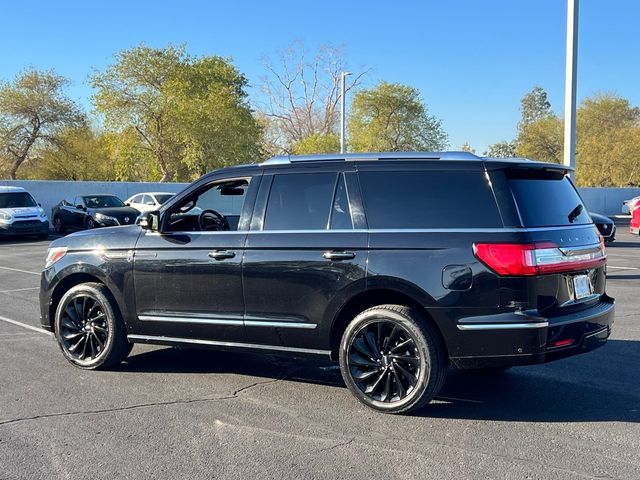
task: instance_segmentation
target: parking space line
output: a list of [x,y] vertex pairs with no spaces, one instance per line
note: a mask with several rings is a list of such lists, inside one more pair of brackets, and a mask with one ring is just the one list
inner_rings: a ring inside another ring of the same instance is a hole
[[636,267],[620,266],[607,265],[607,268],[625,270],[636,270],[640,269],[640,268]]
[[30,330],[50,336],[54,335],[50,332],[41,328],[30,325],[14,320],[1,316],[0,315],[0,320],[11,324],[25,328]]
[[0,270],[1,269],[23,273],[34,275],[38,275],[38,276],[42,273],[38,272],[35,272],[19,269],[8,267],[0,266]]
[[28,287],[24,288],[15,289],[5,290],[0,290],[0,294],[4,294],[17,292],[33,290],[37,290],[41,287]]

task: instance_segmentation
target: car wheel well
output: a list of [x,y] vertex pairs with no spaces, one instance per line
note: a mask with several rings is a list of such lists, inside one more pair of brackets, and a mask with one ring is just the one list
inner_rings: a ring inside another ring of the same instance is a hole
[[49,322],[52,331],[54,330],[56,310],[60,301],[66,292],[75,286],[84,283],[94,283],[105,284],[96,277],[90,274],[84,273],[74,273],[63,279],[55,288],[51,297],[51,300],[49,308]]
[[370,308],[380,305],[392,304],[414,308],[423,314],[426,320],[433,324],[443,340],[442,344],[446,345],[439,328],[433,319],[422,305],[412,297],[403,293],[393,290],[376,289],[363,292],[351,298],[340,310],[333,321],[331,330],[330,339],[331,356],[334,360],[338,358],[338,350],[342,336],[348,325],[358,314]]

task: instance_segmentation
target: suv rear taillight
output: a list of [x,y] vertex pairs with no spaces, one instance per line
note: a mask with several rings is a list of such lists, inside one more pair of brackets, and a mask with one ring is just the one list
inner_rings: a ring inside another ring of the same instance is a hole
[[607,261],[603,239],[600,244],[587,246],[564,248],[552,243],[476,243],[473,247],[475,256],[491,269],[500,275],[511,276],[529,276],[553,273],[561,273],[587,269],[601,266]]

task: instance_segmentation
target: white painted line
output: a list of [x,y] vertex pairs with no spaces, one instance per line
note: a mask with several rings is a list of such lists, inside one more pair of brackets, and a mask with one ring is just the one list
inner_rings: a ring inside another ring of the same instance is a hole
[[7,270],[12,271],[29,274],[34,275],[41,275],[41,273],[39,272],[35,272],[18,269],[9,267],[0,266],[0,269],[4,269]]
[[30,325],[20,322],[4,317],[0,316],[0,320],[8,323],[28,329],[36,332],[45,334],[51,336],[54,335],[50,332],[41,328]]
[[607,268],[625,270],[636,270],[640,269],[640,268],[636,267],[627,267],[619,266],[607,265]]
[[2,294],[17,292],[33,290],[37,290],[41,287],[27,287],[25,288],[14,289],[8,290],[0,290],[0,293],[4,293]]

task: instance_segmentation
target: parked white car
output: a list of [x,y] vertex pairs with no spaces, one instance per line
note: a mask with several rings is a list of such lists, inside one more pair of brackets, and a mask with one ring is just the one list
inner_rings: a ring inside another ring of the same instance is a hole
[[640,204],[640,196],[637,196],[633,198],[628,200],[624,200],[622,207],[622,213],[625,214],[630,214],[637,205]]
[[0,236],[11,235],[36,235],[42,238],[47,238],[49,231],[49,224],[47,216],[42,208],[26,190],[20,187],[14,187],[0,186]]
[[132,196],[124,202],[125,204],[136,209],[141,213],[157,210],[163,204],[175,195],[174,193],[166,192],[143,192]]

